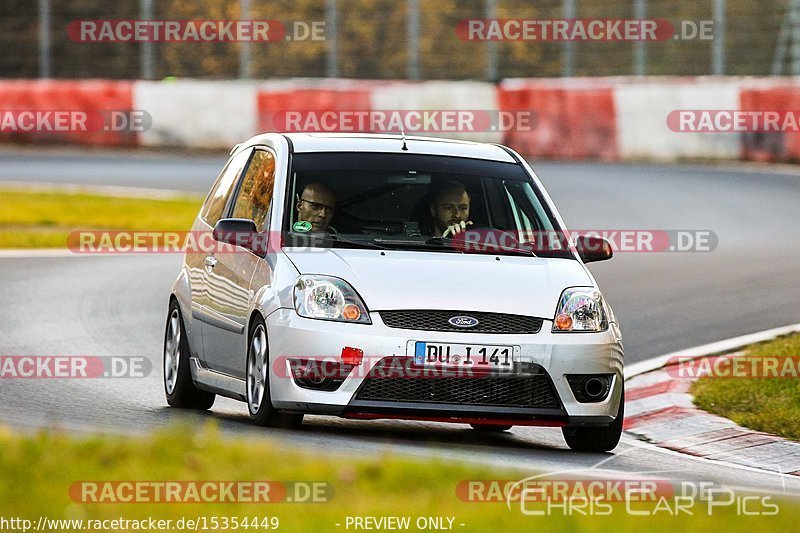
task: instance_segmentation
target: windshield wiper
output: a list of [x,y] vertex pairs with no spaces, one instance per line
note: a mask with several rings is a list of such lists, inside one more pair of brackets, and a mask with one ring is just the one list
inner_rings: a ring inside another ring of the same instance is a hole
[[371,241],[375,244],[387,248],[393,248],[391,247],[401,248],[418,249],[444,251],[460,251],[446,245],[445,241],[440,238],[434,237],[425,241],[392,239],[376,238]]
[[514,248],[504,247],[494,243],[482,243],[468,244],[463,241],[455,240],[445,237],[435,236],[423,241],[386,239],[378,238],[373,240],[373,243],[387,247],[393,247],[415,249],[432,250],[463,253],[487,253],[515,255],[520,255],[530,257],[535,257],[535,254],[530,250],[522,248]]
[[[425,240],[426,244],[436,244],[441,246],[448,245],[461,251],[469,253],[490,253],[507,252],[513,255],[536,256],[531,249],[519,248],[515,248],[502,246],[498,243],[488,242],[467,243],[466,241],[457,241],[448,237],[435,236]],[[459,243],[454,245],[454,241]]]
[[331,240],[335,243],[338,243],[356,246],[363,248],[374,249],[385,249],[387,248],[374,241],[371,242],[367,241],[349,239],[341,236],[337,234],[328,234],[320,238],[325,239]]
[[480,247],[465,247],[465,251],[476,253],[507,253],[510,255],[520,255],[530,257],[536,257],[536,255],[531,249],[505,247],[498,244],[490,243],[479,244]]
[[303,233],[291,232],[290,235],[295,243],[299,241],[303,247],[312,243],[326,245],[334,248],[336,244],[348,245],[359,248],[374,249],[387,249],[377,243],[364,240],[356,240],[347,238],[337,234]]

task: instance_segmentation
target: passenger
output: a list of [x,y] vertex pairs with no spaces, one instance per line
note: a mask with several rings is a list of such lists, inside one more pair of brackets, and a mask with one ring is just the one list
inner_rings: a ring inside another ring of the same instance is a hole
[[334,215],[335,210],[336,196],[330,188],[321,182],[314,182],[307,185],[299,196],[296,207],[298,214],[298,222],[303,221],[310,223],[312,232],[327,233],[331,231],[330,223]]
[[457,181],[453,180],[447,182],[434,193],[430,208],[430,213],[433,219],[435,235],[447,236],[456,235],[467,229],[473,222],[468,220],[470,213],[470,197],[464,185]]

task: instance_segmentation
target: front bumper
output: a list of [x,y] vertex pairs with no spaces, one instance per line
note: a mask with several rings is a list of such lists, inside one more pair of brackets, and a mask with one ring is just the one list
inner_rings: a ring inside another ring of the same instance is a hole
[[[613,325],[607,331],[598,333],[551,333],[551,321],[545,321],[539,333],[526,335],[492,334],[411,330],[386,327],[377,312],[370,313],[372,325],[351,324],[302,318],[292,309],[282,308],[266,317],[271,361],[270,383],[272,402],[277,409],[293,412],[337,415],[352,418],[393,418],[482,423],[507,423],[515,425],[545,425],[558,426],[605,425],[613,421],[618,411],[623,385],[623,351],[617,327]],[[382,359],[388,357],[405,358],[410,341],[520,346],[519,354],[515,360],[514,377],[520,377],[531,368],[541,368],[551,381],[557,397],[557,405],[546,408],[532,407],[374,400],[357,399],[357,394],[371,370]],[[327,391],[303,388],[294,381],[290,362],[298,360],[329,361],[338,360],[343,347],[360,348],[365,356],[362,364],[354,368],[335,390]],[[582,403],[577,400],[565,377],[574,374],[613,374],[610,392],[604,400],[594,403]]]

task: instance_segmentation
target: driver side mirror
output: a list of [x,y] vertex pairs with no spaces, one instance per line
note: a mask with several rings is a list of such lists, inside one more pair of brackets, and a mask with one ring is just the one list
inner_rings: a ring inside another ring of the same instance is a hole
[[613,250],[609,241],[602,237],[594,235],[580,235],[576,238],[575,245],[577,250],[584,263],[596,262],[610,259],[613,255]]
[[256,251],[254,245],[255,238],[258,234],[257,228],[254,221],[248,219],[230,218],[225,219],[220,219],[216,224],[213,230],[213,237],[216,241],[242,247],[252,251]]

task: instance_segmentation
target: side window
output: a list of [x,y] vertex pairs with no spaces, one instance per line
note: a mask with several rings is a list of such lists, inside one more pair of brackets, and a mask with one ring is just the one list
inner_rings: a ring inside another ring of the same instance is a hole
[[264,150],[256,150],[242,179],[239,187],[232,214],[232,218],[241,218],[253,220],[259,232],[265,231],[268,214],[272,198],[275,179],[275,157],[271,152]]
[[510,191],[506,188],[506,193],[507,197],[514,219],[515,225],[514,229],[518,231],[520,237],[520,241],[523,242],[524,234],[522,231],[524,228],[522,223],[520,219],[521,212],[516,204],[515,200]]
[[201,218],[208,224],[213,227],[222,216],[233,186],[248,160],[251,150],[245,150],[231,159],[223,170],[213,187],[207,198],[201,211]]
[[530,201],[536,201],[537,198],[525,197],[528,189],[525,185],[518,183],[505,183],[506,187],[506,192],[513,215],[520,242],[528,242],[533,236],[533,232],[540,231],[541,229],[536,207],[533,207],[534,211],[529,212],[526,208],[530,208]]

